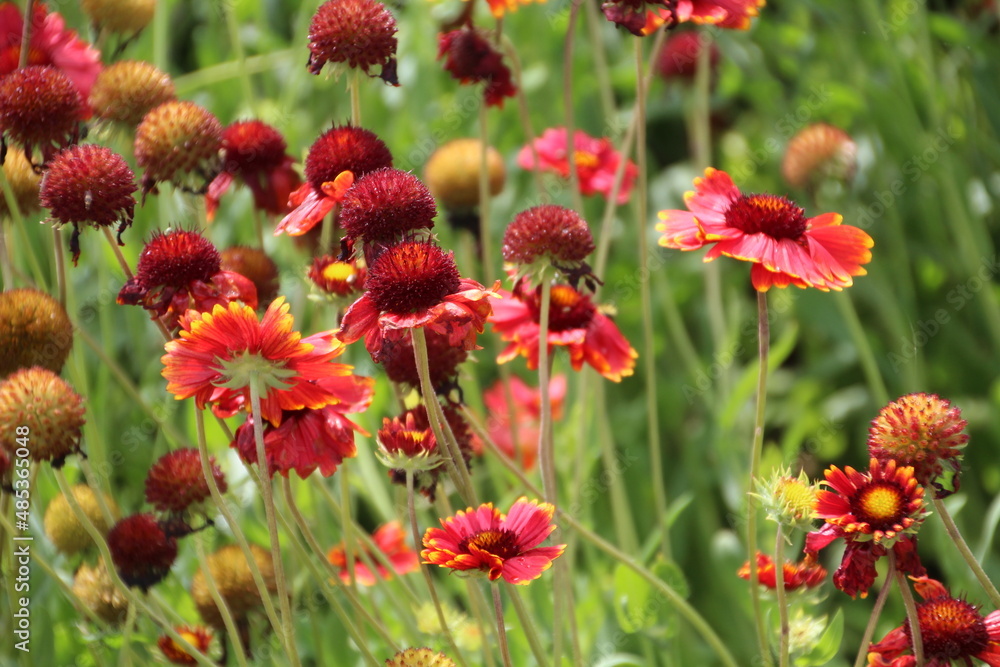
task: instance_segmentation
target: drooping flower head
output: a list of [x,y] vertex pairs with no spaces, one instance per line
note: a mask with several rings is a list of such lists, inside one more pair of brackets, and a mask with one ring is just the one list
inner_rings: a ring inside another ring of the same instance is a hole
[[129,586],[135,586],[144,591],[163,580],[169,572],[177,556],[178,550],[176,539],[167,535],[157,520],[150,514],[136,514],[124,518],[117,522],[108,535],[108,546],[115,566],[124,583]]
[[503,62],[502,54],[492,45],[486,33],[470,26],[439,35],[438,60],[445,58],[444,69],[462,84],[485,83],[484,98],[486,105],[502,107],[504,98],[516,96],[517,89],[511,78],[511,71]]
[[[545,129],[541,137],[535,139],[534,143],[522,147],[518,155],[518,165],[525,169],[554,173],[565,179],[570,178],[570,159],[575,164],[581,193],[587,196],[599,193],[607,199],[611,196],[616,175],[622,159],[608,138],[593,138],[581,130],[574,131],[573,155],[569,155],[567,130],[563,127]],[[630,160],[626,164],[622,182],[615,202],[622,204],[628,202],[639,168]]]
[[358,242],[364,242],[366,259],[370,265],[383,247],[391,245],[416,232],[433,228],[433,219],[437,213],[435,202],[428,188],[413,173],[391,168],[384,168],[370,172],[359,179],[344,195],[338,219],[346,234]]
[[884,407],[873,421],[869,430],[868,446],[870,455],[885,464],[894,459],[900,465],[913,466],[915,479],[923,486],[934,486],[936,498],[943,498],[958,490],[963,450],[970,437],[963,432],[968,422],[961,418],[960,410],[949,402],[933,394],[916,393],[904,396]]
[[328,61],[359,69],[369,76],[374,76],[370,70],[376,66],[380,67],[379,77],[389,84],[398,86],[395,55],[397,44],[395,19],[382,3],[375,0],[329,0],[321,5],[313,16],[309,31],[309,46],[310,54],[307,66],[311,73],[318,75]]
[[[45,532],[52,544],[60,553],[71,556],[94,545],[93,539],[72,509],[70,502],[65,495],[60,494],[51,500],[46,508],[43,522]],[[95,490],[85,484],[79,484],[71,487],[71,492],[80,509],[102,536],[107,536],[110,526],[101,508],[101,499],[105,503],[113,519],[117,519],[119,512],[117,505],[111,497],[102,493],[100,500]]]
[[343,261],[331,255],[322,255],[315,258],[308,272],[309,279],[324,293],[335,299],[343,299],[352,297],[363,290],[367,271],[364,267],[359,265],[356,260]]
[[422,327],[447,335],[450,344],[468,350],[475,349],[477,334],[482,333],[486,319],[493,310],[487,298],[496,295],[474,280],[460,278],[452,253],[446,253],[431,241],[411,239],[384,250],[369,268],[365,284],[366,292],[345,313],[337,337],[348,344],[364,337],[366,348],[376,361],[380,356],[384,333],[389,330]]
[[[458,367],[467,360],[470,352],[463,347],[451,344],[448,335],[431,329],[426,334],[426,344],[429,363],[430,382],[436,393],[444,394],[457,387]],[[391,381],[419,388],[419,378],[415,361],[415,354],[409,329],[388,329],[383,332],[382,343],[376,361],[385,371]]]
[[[36,2],[34,6],[32,26],[29,46],[28,65],[50,65],[62,71],[74,85],[83,99],[87,98],[101,69],[101,54],[96,49],[79,39],[76,32],[66,29],[64,20],[59,13],[50,13],[44,3]],[[0,78],[14,71],[19,67],[24,21],[16,2],[2,2],[0,6]]]
[[[168,635],[161,635],[157,641],[157,645],[169,663],[181,665],[194,665],[198,664],[194,657],[190,655],[184,647]],[[175,628],[176,632],[201,653],[207,654],[211,646],[213,635],[209,629],[198,626],[184,626]]]
[[[632,375],[638,354],[629,344],[612,320],[602,313],[587,295],[568,285],[558,284],[552,286],[549,313],[548,347],[550,355],[555,346],[565,347],[569,353],[572,366],[576,371],[587,363],[609,380],[618,382],[624,377]],[[526,358],[529,369],[537,369],[540,340],[541,287],[532,289],[523,279],[514,288],[512,293],[500,291],[501,299],[494,304],[494,312],[490,319],[495,331],[510,345],[497,357],[498,363],[505,363],[520,355]]]
[[[1000,611],[993,611],[984,617],[976,606],[963,599],[954,598],[943,584],[925,576],[913,577],[914,587],[924,600],[915,606],[925,661],[927,667],[943,667],[972,665],[972,658],[982,661],[991,667],[1000,667]],[[872,667],[913,667],[917,660],[910,654],[913,650],[910,623],[906,623],[889,632],[880,642],[870,644],[867,663]]]
[[[424,179],[433,196],[448,210],[463,210],[478,206],[480,202],[479,180],[482,167],[482,157],[483,145],[479,139],[469,138],[460,138],[449,141],[435,150],[426,163],[424,173]],[[506,174],[503,158],[497,150],[491,146],[486,146],[486,168],[490,196],[496,196],[503,190]],[[474,229],[478,234],[478,223]]]
[[478,572],[485,573],[491,582],[501,578],[511,584],[524,585],[539,577],[565,549],[565,545],[538,547],[556,527],[551,522],[555,509],[551,504],[528,500],[524,496],[515,502],[506,516],[490,503],[458,512],[455,516],[440,520],[442,528],[430,528],[424,533],[422,556],[427,563],[471,574]]
[[281,426],[284,411],[321,408],[341,401],[336,389],[325,387],[320,379],[350,376],[351,366],[329,362],[344,350],[329,330],[304,338],[293,327],[293,318],[283,297],[279,297],[269,307],[260,321],[252,307],[233,302],[226,307],[217,304],[211,312],[198,313],[192,310],[182,319],[180,337],[167,343],[162,374],[168,381],[167,389],[179,400],[194,397],[199,408],[218,403],[226,409],[250,409],[250,384],[256,382],[260,397],[262,418],[275,426]]
[[692,81],[696,75],[698,60],[703,49],[709,49],[708,60],[710,72],[715,72],[721,55],[715,41],[705,32],[698,30],[688,30],[681,32],[674,32],[667,40],[656,63],[656,70],[659,75],[667,80],[677,79],[683,81]]
[[[182,448],[168,453],[159,458],[150,468],[145,481],[145,499],[158,511],[178,515],[184,514],[190,509],[195,509],[210,497],[210,490],[204,475],[198,450],[191,448]],[[214,457],[210,457],[209,461],[213,477],[221,494],[227,490],[226,480]]]
[[87,14],[95,28],[108,31],[122,35],[127,38],[137,35],[152,21],[156,8],[156,0],[81,0],[82,9]]
[[842,470],[833,466],[825,472],[826,484],[831,490],[818,491],[814,515],[826,521],[822,528],[807,535],[805,549],[807,554],[815,554],[838,538],[844,538],[847,547],[841,564],[834,576],[834,586],[853,597],[860,593],[863,598],[876,577],[875,561],[891,547],[897,556],[897,569],[919,575],[924,573],[915,553],[915,535],[927,514],[925,507],[924,490],[917,481],[912,467],[898,465],[893,459],[884,464],[873,458],[868,473],[861,473],[849,466]]
[[[389,562],[392,569],[387,568],[372,555],[363,544],[356,545],[353,553],[354,559],[354,575],[357,583],[364,586],[374,586],[378,579],[389,580],[394,574],[401,575],[417,571],[420,565],[417,553],[406,544],[405,533],[399,521],[392,521],[379,527],[372,536],[373,543]],[[339,577],[347,584],[350,580],[350,572],[348,567],[346,550],[342,542],[329,550],[327,557],[330,563],[339,569]],[[370,569],[365,559],[361,555],[361,551],[365,552],[368,560],[375,563],[375,573]]]
[[[50,461],[54,467],[61,467],[67,456],[80,452],[80,443],[85,412],[82,399],[67,382],[46,368],[35,366],[15,372],[0,382],[0,445],[11,455],[22,447],[28,449],[31,460],[37,462]],[[25,427],[30,435],[25,445],[22,436]]]
[[41,164],[46,162],[60,149],[76,142],[80,135],[80,126],[90,113],[78,89],[62,71],[52,66],[35,65],[16,70],[0,78],[0,131],[4,145],[11,144],[20,147],[31,162],[35,149],[39,149],[42,155]]
[[209,311],[217,305],[225,306],[231,303],[241,302],[254,309],[258,304],[256,287],[250,279],[238,273],[222,270],[220,254],[212,242],[196,231],[172,230],[154,234],[140,255],[135,276],[127,281],[118,294],[117,303],[124,305],[140,305],[150,313],[151,319],[160,318],[170,332],[178,327],[181,316],[191,309],[201,312]]
[[[808,556],[800,562],[785,561],[782,567],[783,577],[783,588],[787,591],[793,591],[803,589],[812,589],[822,584],[828,572],[813,557]],[[776,565],[772,557],[768,555],[758,551],[756,556],[758,584],[772,590],[777,589]],[[750,564],[748,562],[741,566],[737,573],[740,578],[750,581]]]
[[518,267],[514,280],[529,274],[536,274],[540,280],[550,276],[549,267],[553,267],[566,275],[573,286],[582,278],[592,287],[595,280],[585,259],[595,248],[592,235],[586,221],[572,209],[552,204],[547,204],[533,207],[519,213],[508,226],[503,239],[502,252],[505,261]]
[[206,194],[207,220],[213,220],[221,195],[227,191],[235,179],[239,179],[251,190],[256,208],[275,215],[283,215],[289,212],[288,200],[290,195],[301,186],[301,179],[292,167],[294,159],[286,153],[287,145],[281,134],[274,128],[258,120],[235,122],[224,129],[221,137],[222,169],[208,187]]
[[812,187],[825,178],[847,181],[852,179],[857,166],[857,146],[848,134],[841,129],[825,123],[815,123],[805,127],[792,137],[786,149],[782,164],[782,175],[788,184],[796,188]]
[[0,347],[4,352],[0,357],[0,380],[19,369],[37,366],[59,373],[68,357],[73,343],[73,326],[63,306],[55,299],[42,291],[32,288],[18,288],[0,292]]
[[684,194],[689,211],[665,210],[659,213],[660,222],[655,228],[664,234],[659,241],[660,246],[692,251],[711,244],[705,262],[723,255],[752,262],[751,277],[755,290],[766,291],[773,286],[814,287],[823,291],[840,290],[853,284],[852,276],[866,275],[863,266],[871,260],[872,238],[861,229],[841,224],[842,216],[831,212],[807,219],[803,210],[786,198],[768,194],[742,194],[727,173],[708,168],[704,177],[695,179],[695,191]]
[[250,280],[254,285],[257,295],[258,307],[263,307],[267,305],[277,297],[279,288],[279,270],[274,260],[261,249],[242,245],[228,247],[220,253],[220,266],[222,270],[238,274]]
[[289,195],[289,203],[296,208],[279,222],[274,235],[285,233],[298,237],[308,232],[339,204],[347,190],[353,185],[354,181],[375,170],[392,166],[392,155],[384,143],[372,131],[349,125],[335,126],[321,135],[311,147],[305,161],[306,183]]
[[628,30],[637,36],[647,35],[664,25],[671,26],[686,22],[690,22],[701,25],[713,25],[720,28],[745,30],[750,27],[751,19],[759,14],[759,8],[765,5],[765,0],[607,0],[602,5],[602,10],[608,20]]
[[[511,376],[509,383],[510,401],[508,401],[508,388],[499,380],[483,394],[483,402],[489,413],[487,428],[491,440],[509,457],[519,462],[526,473],[534,468],[537,458],[541,412],[541,394],[539,388],[529,386],[517,376]],[[551,378],[549,391],[553,421],[562,419],[563,405],[567,388],[566,375],[558,374]]]
[[146,114],[136,130],[134,148],[137,165],[145,169],[142,181],[142,196],[154,191],[159,182],[171,182],[183,189],[194,192],[203,192],[218,172],[223,127],[218,119],[206,109],[190,101],[168,101],[154,108]]
[[[260,591],[256,584],[247,559],[239,545],[231,544],[222,547],[206,558],[206,565],[216,585],[218,593],[228,608],[238,627],[245,622],[249,614],[263,605]],[[203,621],[219,631],[224,631],[225,625],[222,615],[209,589],[203,564],[193,575],[191,585],[191,598]],[[273,560],[270,551],[251,543],[249,549],[268,592],[274,593],[277,589]]]
[[79,238],[81,225],[90,224],[96,228],[117,226],[118,245],[124,245],[120,236],[132,223],[136,201],[133,194],[138,189],[133,173],[123,158],[104,146],[87,144],[71,146],[58,153],[50,162],[41,183],[39,197],[42,206],[50,210],[50,218],[59,225],[74,225],[70,243],[73,262],[75,266],[80,254]]
[[89,101],[96,117],[132,129],[136,127],[150,111],[162,104],[176,99],[175,88],[170,76],[146,61],[123,60],[113,63],[100,73],[90,93]]

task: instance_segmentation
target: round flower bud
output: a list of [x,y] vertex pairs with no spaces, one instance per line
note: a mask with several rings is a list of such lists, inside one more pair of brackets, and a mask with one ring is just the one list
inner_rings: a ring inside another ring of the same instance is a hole
[[149,112],[162,104],[176,99],[175,88],[170,76],[149,63],[142,61],[119,61],[108,66],[101,71],[90,94],[90,105],[98,118],[132,128],[136,127]]
[[33,288],[21,288],[0,292],[0,351],[0,378],[5,377],[16,370],[33,366],[40,366],[57,373],[61,371],[72,346],[73,328],[64,308],[49,295]]
[[[237,545],[227,545],[207,557],[207,564],[220,595],[226,603],[235,621],[241,621],[252,611],[262,605],[261,597],[242,549]],[[225,627],[220,613],[209,591],[203,569],[199,569],[192,579],[191,596],[202,619],[210,626],[221,629]],[[251,543],[250,550],[268,591],[275,592],[277,589],[271,552]]]
[[503,241],[502,252],[505,260],[518,265],[529,265],[541,260],[557,265],[580,263],[595,249],[592,235],[586,222],[573,210],[555,205],[540,205],[519,213],[507,228]]
[[[198,449],[184,448],[167,453],[158,459],[149,470],[145,483],[145,498],[157,511],[178,514],[185,512],[190,507],[201,503],[210,497],[210,490],[203,473],[200,456]],[[213,456],[209,460],[215,481],[221,494],[226,491],[227,485],[223,473],[215,463]]]
[[[467,208],[477,206],[480,200],[479,179],[482,162],[481,157],[482,143],[479,139],[463,138],[450,141],[439,148],[432,154],[425,167],[424,178],[432,194],[447,208]],[[490,196],[498,195],[503,189],[506,173],[502,157],[494,147],[487,147],[487,167]]]
[[156,0],[81,0],[82,8],[96,27],[105,29],[111,32],[126,35],[132,35],[138,33],[152,21],[156,8]]
[[234,246],[221,251],[221,266],[222,270],[238,273],[250,280],[256,286],[259,307],[264,308],[278,295],[279,285],[279,273],[278,268],[274,261],[260,249],[247,246]]
[[395,19],[382,3],[375,0],[330,0],[321,5],[313,16],[309,31],[309,43],[310,55],[307,67],[311,73],[318,74],[327,62],[342,63],[352,68],[359,68],[371,77],[370,69],[377,65],[381,67],[381,77],[388,83],[397,85],[395,55],[397,44]]
[[30,458],[36,462],[51,461],[53,466],[60,467],[67,456],[79,451],[85,412],[81,398],[68,383],[47,369],[35,366],[15,372],[0,383],[0,443],[10,454],[21,448],[28,449]]
[[[56,549],[63,554],[70,556],[92,545],[94,541],[78,519],[65,495],[59,494],[49,502],[44,517],[44,530]],[[84,514],[102,535],[106,536],[110,528],[101,509],[99,500],[95,491],[84,483],[71,488],[73,495]],[[110,496],[103,494],[105,503],[115,519],[118,515],[118,507]]]
[[75,142],[79,134],[79,124],[86,119],[89,111],[77,88],[62,71],[52,66],[30,66],[12,71],[0,80],[0,129],[9,143],[22,147],[29,153],[35,147],[40,147],[46,159],[55,149]]
[[788,469],[780,469],[768,478],[757,483],[759,491],[757,495],[761,500],[768,518],[784,526],[795,527],[807,530],[812,529],[812,520],[818,489],[809,479],[803,470],[798,477],[793,477]]
[[793,187],[800,188],[811,186],[824,179],[850,181],[853,177],[857,164],[856,155],[857,149],[856,145],[847,133],[836,127],[821,122],[805,127],[790,139],[782,164],[782,173],[787,183]]
[[[36,172],[22,151],[12,150],[7,152],[3,165],[4,174],[14,194],[18,210],[22,216],[29,216],[40,210],[39,197],[39,190],[42,176]],[[7,218],[12,217],[6,197],[0,197],[0,218]]]
[[86,563],[82,564],[75,574],[72,588],[73,592],[87,608],[94,612],[97,616],[114,627],[120,626],[126,619],[129,602],[123,593],[116,587],[103,559],[99,559],[95,566],[91,566]]
[[137,128],[134,145],[136,163],[145,170],[142,180],[142,191],[144,195],[155,187],[156,183],[170,181],[183,188],[198,192],[205,187],[219,169],[222,131],[222,125],[215,116],[199,105],[186,101],[169,101],[148,112]]
[[126,517],[117,522],[108,535],[108,546],[115,566],[124,583],[129,586],[136,586],[145,591],[166,577],[177,556],[178,550],[176,539],[168,536],[152,514],[137,514]]

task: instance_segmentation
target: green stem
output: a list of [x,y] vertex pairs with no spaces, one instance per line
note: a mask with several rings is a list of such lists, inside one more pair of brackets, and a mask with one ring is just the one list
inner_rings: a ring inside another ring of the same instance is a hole
[[937,514],[940,518],[950,538],[989,597],[994,608],[1000,608],[1000,593],[987,575],[962,536],[953,518],[942,500],[934,498],[933,502]]
[[523,630],[538,667],[548,667],[550,663],[546,656],[540,640],[535,629],[537,626],[526,607],[517,588],[511,584],[506,584],[509,596],[513,604]]
[[547,502],[554,504],[558,503],[557,483],[555,466],[554,445],[552,435],[552,410],[550,390],[550,374],[551,366],[548,341],[551,303],[551,280],[547,277],[547,272],[543,272],[540,288],[538,362],[540,401],[540,421],[538,450],[544,497]]
[[859,355],[862,368],[877,405],[886,405],[889,401],[889,395],[869,340],[860,321],[856,308],[850,295],[842,292],[833,297],[855,343]]
[[[25,219],[18,205],[16,196],[6,174],[6,170],[0,167],[0,184],[6,201],[10,219],[9,221],[0,221],[0,225],[4,225],[6,229],[12,229],[21,237],[20,242],[15,245],[26,255],[35,281],[47,292],[47,283],[39,261],[34,252],[34,244],[27,238]],[[8,255],[3,261],[7,269],[11,272],[15,271]],[[5,274],[4,279],[6,289],[14,288],[11,280]]]
[[296,667],[300,665],[294,634],[294,628],[281,553],[275,508],[271,484],[272,480],[267,459],[263,436],[263,420],[261,411],[260,388],[256,379],[252,379],[249,386],[258,467],[260,478],[260,484],[267,523],[277,591],[282,619],[282,627],[280,635],[292,667]]
[[894,581],[893,573],[895,569],[895,554],[890,548],[887,555],[888,559],[888,570],[882,587],[877,597],[863,635],[858,654],[854,663],[854,667],[864,667],[867,663],[867,654],[876,626],[886,602]]
[[[486,619],[487,614],[484,610],[487,606],[485,598],[477,581],[472,578],[465,579],[466,586],[466,590],[473,616],[476,622],[476,626],[481,637],[486,637],[493,626],[493,623]],[[492,651],[483,649],[482,653],[485,659],[486,663],[485,667],[495,667],[495,660]]]
[[574,41],[576,27],[581,0],[571,0],[569,19],[565,38],[563,56],[563,95],[566,135],[566,153],[569,169],[570,191],[574,208],[578,213],[583,213],[583,202],[579,184],[578,166],[576,162],[575,147],[574,103],[575,99],[572,82]]
[[[203,533],[195,536],[195,552],[209,593],[221,616],[229,638],[232,643],[238,664],[242,667],[246,667],[248,663],[244,646],[235,622],[228,604],[219,591],[217,584],[206,557],[203,543],[204,539]],[[225,638],[220,638],[220,641],[225,642]]]
[[502,39],[502,46],[511,64],[511,68],[515,81],[518,82],[516,93],[518,103],[519,115],[526,144],[530,149],[535,168],[530,170],[533,178],[535,187],[541,198],[544,192],[544,185],[540,168],[538,149],[535,143],[536,136],[532,127],[527,98],[522,87],[522,65],[516,49],[512,41],[504,35]]
[[360,97],[361,73],[359,69],[355,67],[348,84],[350,92],[351,110],[351,123],[353,127],[361,127],[361,110]]
[[118,663],[119,667],[131,667],[133,655],[131,645],[133,632],[136,621],[136,606],[132,604],[127,606],[126,618],[122,633],[122,649],[118,657]]
[[479,108],[480,158],[478,186],[479,190],[479,211],[481,266],[481,271],[485,284],[489,284],[494,280],[492,239],[491,230],[491,199],[488,163],[489,138],[488,123],[488,109],[484,102]]
[[775,588],[779,613],[780,631],[779,667],[788,667],[790,656],[790,633],[788,611],[788,603],[784,579],[784,551],[785,539],[781,523],[777,527],[774,551],[775,579]]
[[32,32],[34,12],[34,0],[26,0],[23,17],[23,23],[18,64],[19,69],[27,66],[29,61],[30,49],[30,44]]
[[491,584],[492,595],[494,606],[499,644],[503,661],[504,667],[512,667],[512,663],[507,639],[504,618],[502,601],[500,595],[499,585]]
[[67,298],[67,289],[65,263],[65,259],[61,241],[61,230],[53,226],[52,230],[54,259],[56,274],[56,283],[59,303],[65,310]]
[[757,498],[752,492],[756,487],[759,471],[764,435],[770,330],[765,292],[757,291],[758,313],[759,362],[755,417],[751,453],[747,500],[747,547],[750,570],[750,589],[759,650],[764,665],[774,665],[769,646],[759,588],[759,576],[756,557],[757,549]]
[[13,288],[14,273],[11,253],[10,248],[7,243],[7,229],[9,226],[8,221],[0,217],[0,277],[3,283],[3,288],[8,290]]
[[341,494],[341,527],[349,582],[352,589],[356,589],[356,574],[355,570],[353,534],[350,507],[350,491],[347,465],[342,464],[339,470],[339,483]]
[[911,642],[916,663],[916,667],[925,667],[925,658],[918,613],[915,601],[904,574],[894,567],[888,572],[887,576],[894,575],[901,593],[909,625]]

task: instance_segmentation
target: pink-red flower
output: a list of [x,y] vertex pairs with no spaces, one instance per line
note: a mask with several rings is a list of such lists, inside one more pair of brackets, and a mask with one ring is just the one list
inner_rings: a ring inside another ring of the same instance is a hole
[[542,3],[546,0],[487,0],[487,3],[493,16],[498,19],[502,18],[507,11],[516,11],[520,4],[530,4],[532,1]]
[[[926,667],[972,666],[972,658],[982,661],[991,667],[1000,667],[1000,611],[993,611],[984,617],[977,607],[964,600],[952,597],[947,588],[938,581],[923,576],[913,578],[915,588],[924,601],[915,605]],[[904,655],[913,649],[909,622],[889,632],[880,642],[871,644],[868,655],[868,664],[873,667],[913,667],[917,664],[914,655]]]
[[712,25],[722,28],[744,30],[748,29],[752,18],[759,14],[759,8],[765,5],[765,0],[608,0],[601,5],[606,18],[638,36],[647,35],[664,25],[672,26],[684,22]]
[[853,284],[852,276],[866,275],[863,266],[871,260],[872,238],[861,229],[841,224],[842,216],[836,213],[827,213],[807,219],[803,210],[786,198],[768,194],[742,194],[726,172],[708,168],[704,177],[695,179],[695,191],[686,193],[685,200],[689,210],[664,210],[659,213],[660,222],[655,228],[664,234],[658,242],[662,246],[689,251],[712,245],[704,260],[709,262],[722,255],[753,263],[751,277],[755,290],[766,291],[773,286],[814,287],[824,291],[840,290]]
[[[419,570],[419,556],[406,543],[402,524],[398,521],[392,521],[379,527],[372,536],[373,543],[391,564],[391,571],[380,562],[361,544],[356,545],[354,552],[354,573],[356,582],[361,585],[368,586],[376,585],[377,579],[390,580],[393,574],[402,575]],[[338,575],[346,583],[350,581],[346,550],[342,543],[330,549],[327,555],[329,562],[340,570]],[[370,569],[364,558],[360,555],[359,551],[365,551],[369,560],[375,563],[375,573]]]
[[918,484],[912,466],[900,467],[892,459],[884,465],[872,457],[869,472],[861,473],[849,466],[842,470],[834,466],[825,471],[826,483],[832,490],[822,490],[817,493],[815,515],[827,521],[821,529],[808,533],[805,545],[806,554],[812,556],[837,539],[844,538],[846,545],[843,560],[834,575],[834,586],[853,597],[859,594],[865,597],[876,576],[875,561],[892,549],[895,553],[897,570],[923,576],[924,570],[916,554],[916,541],[914,536],[926,515],[923,487]]
[[[552,286],[549,314],[548,344],[550,354],[555,345],[568,349],[573,370],[580,370],[585,362],[608,379],[617,382],[623,377],[632,375],[638,354],[631,346],[611,319],[600,312],[587,295],[568,285],[558,284]],[[511,343],[498,357],[498,363],[505,363],[520,355],[526,357],[529,369],[537,369],[540,340],[540,288],[532,288],[522,279],[511,293],[500,291],[501,299],[495,303],[490,321],[503,340]]]
[[[76,32],[66,29],[63,17],[57,13],[49,13],[44,3],[35,3],[29,49],[28,65],[50,65],[62,70],[78,90],[82,98],[86,100],[102,68],[100,52],[78,38]],[[0,77],[14,71],[19,65],[22,35],[24,23],[21,12],[16,3],[6,2],[0,4]]]
[[556,528],[551,522],[555,509],[551,504],[528,500],[522,496],[513,505],[506,516],[489,503],[457,512],[455,516],[440,520],[442,528],[428,528],[424,535],[421,555],[427,563],[467,573],[483,572],[492,582],[502,578],[509,583],[523,585],[539,577],[565,549],[565,545],[538,547]]
[[[786,591],[792,591],[804,588],[809,589],[817,587],[826,579],[827,571],[813,557],[807,556],[801,562],[786,561],[782,566],[783,574],[783,586]],[[777,589],[776,565],[772,557],[761,552],[757,552],[757,571],[759,584],[773,590]],[[738,570],[737,575],[743,579],[750,580],[750,565],[748,561]]]
[[[616,173],[621,162],[621,156],[613,147],[609,139],[591,137],[581,130],[575,130],[572,160],[576,167],[581,192],[585,195],[600,193],[606,198],[610,198]],[[522,168],[553,172],[564,178],[570,178],[570,156],[568,152],[568,135],[564,127],[546,129],[534,142],[534,151],[531,144],[523,146],[518,156],[518,163]],[[616,200],[619,205],[628,201],[639,168],[630,159],[625,167],[624,175]],[[537,163],[535,157],[537,151]]]
[[292,328],[293,318],[283,297],[278,297],[269,307],[260,321],[253,308],[236,303],[215,306],[212,312],[189,311],[181,320],[180,338],[166,343],[162,374],[168,381],[167,389],[179,400],[194,397],[199,408],[215,403],[231,413],[234,408],[250,408],[251,383],[256,383],[260,397],[262,418],[275,426],[281,426],[285,411],[316,409],[343,401],[337,392],[320,379],[350,377],[352,367],[329,362],[345,350],[334,337],[334,332],[326,331],[304,338]]
[[445,58],[444,68],[462,84],[485,82],[484,97],[486,105],[502,107],[504,98],[516,95],[517,88],[512,82],[510,69],[503,63],[501,54],[490,42],[487,36],[478,30],[470,26],[439,35],[438,59]]
[[[533,470],[536,462],[539,438],[541,394],[539,388],[529,386],[517,376],[511,376],[509,383],[509,394],[512,401],[508,401],[508,389],[501,380],[483,393],[484,404],[490,413],[486,428],[491,440],[509,457],[520,462],[525,471]],[[559,374],[551,378],[549,390],[554,421],[561,419],[563,404],[567,388],[566,375]]]

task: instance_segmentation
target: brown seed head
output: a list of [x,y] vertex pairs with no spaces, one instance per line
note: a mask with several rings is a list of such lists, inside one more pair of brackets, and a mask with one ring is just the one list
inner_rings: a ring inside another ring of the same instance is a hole
[[[262,605],[259,591],[255,583],[245,556],[239,545],[227,545],[208,557],[207,564],[218,590],[236,621],[244,620],[250,612]],[[222,617],[208,589],[203,569],[199,569],[192,579],[191,596],[200,615],[207,624],[218,629],[224,628]],[[264,580],[267,590],[273,592],[277,590],[273,564],[270,552],[252,543],[250,549],[256,564]]]
[[309,45],[310,53],[308,68],[311,73],[318,74],[327,62],[343,63],[353,68],[359,68],[370,76],[370,69],[377,65],[382,67],[382,78],[395,85],[396,22],[384,5],[376,0],[330,0],[321,5],[313,17],[309,32]]
[[0,292],[0,351],[0,379],[17,370],[37,365],[59,373],[68,357],[73,341],[73,327],[63,307],[49,295],[33,288],[21,288]]
[[[477,139],[463,138],[450,141],[439,148],[433,153],[425,167],[424,178],[433,195],[447,208],[467,208],[477,206],[480,200],[479,183],[479,175],[481,168],[481,141]],[[487,168],[490,195],[495,196],[502,191],[505,181],[505,169],[502,157],[495,148],[487,147]]]
[[790,140],[782,164],[782,174],[791,187],[803,188],[825,179],[849,181],[853,178],[857,164],[856,153],[858,148],[848,134],[839,128],[823,123],[817,123],[805,127]]
[[176,99],[175,88],[170,76],[149,63],[142,61],[119,61],[103,69],[98,76],[90,95],[90,102],[95,114],[99,118],[133,128],[138,125],[149,112],[160,105]]
[[[68,383],[47,369],[36,366],[17,371],[0,383],[0,444],[11,454],[21,447],[26,447],[32,460],[36,462],[49,461],[56,467],[61,466],[67,456],[80,450],[80,441],[85,411],[81,398]],[[25,440],[19,439],[25,428],[29,432]]]
[[222,270],[238,273],[244,276],[254,283],[257,291],[258,305],[262,308],[266,307],[278,294],[279,284],[279,270],[274,261],[260,249],[247,246],[233,246],[221,252],[221,266]]
[[114,627],[120,626],[126,619],[129,601],[115,585],[102,557],[94,567],[84,562],[75,574],[72,589],[74,593],[88,609],[92,611],[99,617]]
[[125,35],[132,35],[137,33],[147,26],[152,20],[156,9],[156,0],[81,0],[82,8],[95,26],[117,33]]
[[134,149],[137,164],[145,169],[142,181],[143,193],[150,192],[157,182],[171,181],[181,187],[197,191],[205,187],[219,169],[222,129],[222,125],[214,115],[199,105],[186,101],[172,101],[162,104],[146,114],[136,130]]
[[[59,494],[49,502],[44,515],[44,530],[56,549],[66,555],[70,556],[92,545],[93,540],[73,511],[65,495]],[[83,483],[72,488],[73,495],[81,509],[102,535],[106,536],[110,527],[105,519],[96,492],[90,487]],[[104,500],[115,520],[119,513],[117,505],[110,496],[104,494]]]

